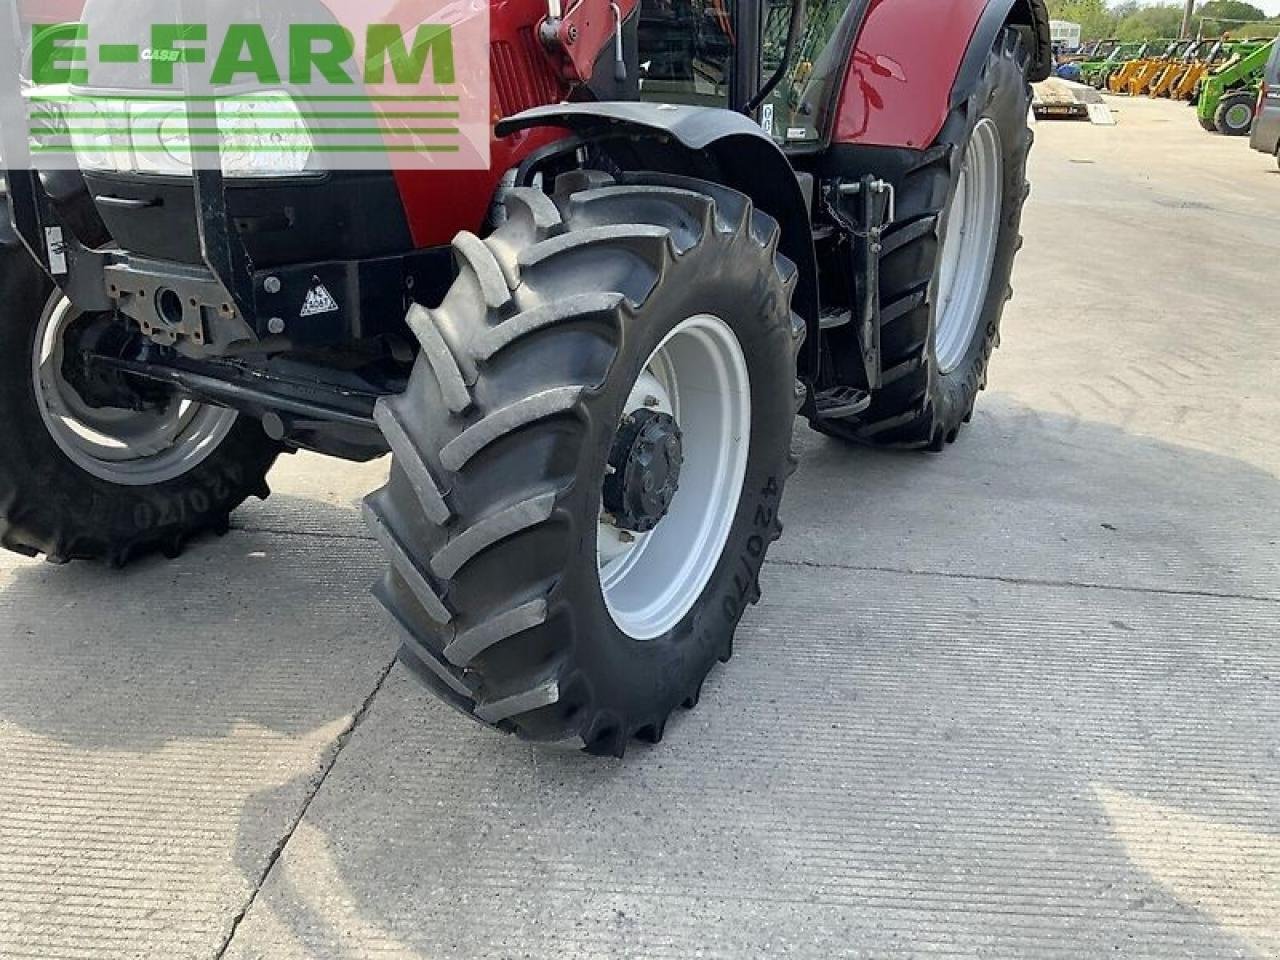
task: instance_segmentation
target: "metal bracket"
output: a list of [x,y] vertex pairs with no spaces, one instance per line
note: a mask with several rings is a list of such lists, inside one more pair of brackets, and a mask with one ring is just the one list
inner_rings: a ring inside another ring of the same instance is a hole
[[253,277],[253,265],[242,239],[228,212],[225,180],[220,168],[203,168],[196,166],[193,178],[198,231],[202,258],[212,274],[227,292],[236,314],[262,335],[264,331],[256,330],[257,321]]
[[896,220],[896,190],[892,183],[866,175],[860,181],[839,185],[839,193],[844,196],[879,196],[888,200],[885,211],[872,211],[871,217],[866,226],[867,232],[874,232],[877,238]]
[[118,305],[120,312],[136,321],[144,335],[160,345],[169,346],[188,340],[199,347],[207,346],[223,351],[230,343],[253,339],[253,331],[240,319],[224,288],[206,268],[150,261],[125,255],[105,269],[105,278],[109,295]]
[[854,290],[852,313],[868,386],[874,391],[882,385],[883,375],[880,336],[880,258],[883,248],[883,233],[896,219],[896,191],[892,184],[868,174],[853,183],[836,183],[834,194],[828,192],[827,205],[834,218],[843,226],[852,239],[851,247]]
[[71,227],[61,217],[43,185],[39,172],[33,169],[20,170],[10,169],[5,174],[10,214],[15,232],[40,267],[80,310],[88,312],[111,310],[113,305],[105,290],[104,270],[113,260],[112,254],[89,249],[82,244]]
[[636,5],[630,0],[603,2],[596,0],[572,0],[566,9],[562,0],[548,0],[547,17],[539,24],[539,36],[545,49],[555,58],[562,77],[571,83],[588,83],[592,77],[597,54],[611,44],[615,61],[615,81],[625,82],[627,72],[624,58],[622,24]]
[[[220,148],[210,153],[193,152],[192,184],[201,256],[214,278],[226,291],[235,317],[244,321],[261,337],[265,332],[259,329],[253,280],[253,264],[239,231],[228,213],[227,192]],[[189,99],[208,94],[213,88],[196,83],[189,65],[182,63],[180,72],[184,94]],[[186,23],[199,23],[204,10],[199,0],[178,0],[177,6]],[[221,137],[214,141],[221,146]]]

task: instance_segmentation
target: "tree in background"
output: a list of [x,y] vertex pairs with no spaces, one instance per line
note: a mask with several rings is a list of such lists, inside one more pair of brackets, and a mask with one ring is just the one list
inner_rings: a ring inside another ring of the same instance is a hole
[[1116,34],[1119,39],[1129,41],[1148,40],[1162,38],[1176,38],[1180,34],[1184,10],[1180,5],[1141,6],[1133,4],[1134,9],[1127,12],[1119,21],[1116,27]]
[[[1048,4],[1052,18],[1081,24],[1083,40],[1094,40],[1115,37],[1128,42],[1177,37],[1180,32],[1183,14],[1183,4],[1171,2],[1157,5],[1147,5],[1134,0],[1109,5],[1105,0],[1049,0]],[[1239,0],[1208,0],[1196,8],[1196,17],[1243,21],[1252,20],[1266,20],[1265,12],[1253,4]],[[1251,26],[1229,23],[1217,23],[1210,19],[1204,26],[1205,36],[1216,36],[1225,32],[1237,37],[1274,35],[1280,28],[1280,16],[1264,24]]]
[[1106,0],[1052,0],[1049,4],[1051,16],[1055,19],[1081,24],[1083,39],[1102,39],[1110,37],[1115,25],[1115,16],[1108,8]]
[[1242,21],[1263,21],[1267,19],[1266,13],[1255,5],[1239,0],[1209,0],[1197,8],[1196,13],[1197,17],[1218,18]]
[[1280,24],[1280,18],[1274,18],[1267,24],[1247,24],[1233,21],[1262,21],[1267,19],[1264,11],[1252,4],[1238,0],[1210,0],[1197,8],[1195,16],[1206,19],[1200,25],[1204,36],[1211,37],[1220,36],[1225,33],[1235,37],[1262,36],[1274,36]]

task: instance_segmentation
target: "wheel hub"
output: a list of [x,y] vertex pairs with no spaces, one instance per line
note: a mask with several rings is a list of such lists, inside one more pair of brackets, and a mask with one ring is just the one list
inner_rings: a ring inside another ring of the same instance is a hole
[[648,409],[635,412],[624,419],[608,462],[610,472],[603,486],[603,504],[620,529],[641,533],[652,531],[669,511],[678,491],[680,472],[684,461],[683,436],[675,419],[667,413]]
[[90,361],[90,355],[138,359],[139,339],[107,314],[92,314],[79,317],[68,326],[63,335],[63,355],[61,375],[66,384],[88,409],[99,410],[111,408],[139,412],[160,412],[172,401],[172,392],[161,384],[103,369]]
[[109,354],[128,348],[97,329],[91,317],[85,321],[66,298],[55,294],[44,311],[33,344],[31,363],[32,384],[38,410],[52,440],[77,467],[102,480],[124,486],[150,486],[170,481],[188,473],[215,451],[233,428],[238,416],[235,411],[201,404],[146,388],[136,392],[126,382],[99,377],[84,367],[79,352],[87,348]]
[[671,630],[691,610],[717,567],[735,517],[745,478],[751,438],[751,390],[745,355],[732,329],[716,316],[701,314],[679,323],[650,356],[628,397],[605,472],[596,544],[600,583],[606,605],[616,625],[634,640],[650,640]]
[[1252,111],[1249,106],[1242,104],[1236,104],[1229,108],[1227,112],[1227,125],[1234,129],[1241,129],[1249,125],[1252,118]]

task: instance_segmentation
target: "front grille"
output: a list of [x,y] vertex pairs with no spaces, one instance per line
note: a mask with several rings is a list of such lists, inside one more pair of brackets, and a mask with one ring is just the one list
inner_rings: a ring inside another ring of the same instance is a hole
[[492,84],[497,100],[497,106],[502,116],[509,116],[531,108],[556,102],[559,98],[560,82],[552,64],[539,46],[532,27],[520,29],[516,41],[496,40],[491,44],[490,53]]
[[[402,254],[414,248],[403,205],[393,174],[376,172],[332,172],[320,178],[226,181],[227,208],[233,228],[239,233],[256,268],[334,260],[342,261]],[[193,186],[191,179],[86,172],[85,178],[92,196],[140,201],[137,206],[105,205],[98,207],[115,242],[126,252],[153,259],[194,264],[202,263]]]

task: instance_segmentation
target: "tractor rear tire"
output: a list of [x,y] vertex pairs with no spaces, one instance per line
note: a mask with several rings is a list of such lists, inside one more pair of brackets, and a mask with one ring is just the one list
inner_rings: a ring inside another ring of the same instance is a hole
[[[1030,56],[1021,31],[1006,28],[996,42],[979,81],[969,97],[952,111],[936,141],[898,187],[897,220],[886,233],[881,261],[881,344],[884,378],[867,411],[848,425],[830,421],[815,424],[816,429],[845,439],[878,446],[939,451],[956,440],[962,424],[970,420],[979,391],[986,387],[988,363],[999,340],[1000,323],[1006,302],[1013,296],[1010,281],[1015,257],[1022,244],[1020,228],[1022,210],[1029,191],[1025,168],[1034,136],[1026,123],[1032,93],[1027,77]],[[998,174],[990,175],[998,195],[985,234],[995,233],[984,289],[973,287],[967,295],[971,309],[959,329],[949,326],[941,305],[944,276],[944,248],[949,222],[971,191],[957,191],[967,159],[981,138],[987,155],[998,156]]]
[[[67,304],[21,243],[0,243],[0,442],[0,546],[28,557],[42,556],[54,563],[85,559],[118,566],[156,551],[175,557],[189,540],[204,532],[226,533],[231,512],[250,495],[267,497],[266,475],[280,450],[255,422],[239,418],[203,435],[202,444],[183,457],[169,456],[199,426],[193,415],[190,429],[178,434],[170,451],[156,447],[155,459],[168,458],[154,475],[165,479],[147,483],[144,476],[149,455],[127,460],[128,444],[121,445],[125,457],[96,464],[75,446],[70,433],[56,432],[53,423],[72,422],[65,413],[53,421],[33,368],[33,359],[54,312]],[[61,376],[54,371],[43,370],[42,378]]]
[[1214,119],[1215,129],[1224,136],[1239,137],[1247,136],[1251,130],[1256,111],[1256,96],[1247,92],[1238,92],[1223,97],[1216,109]]
[[[789,310],[797,269],[777,252],[779,226],[733,190],[683,178],[576,173],[560,178],[555,197],[525,187],[508,193],[506,222],[484,240],[463,232],[452,244],[460,275],[439,309],[412,308],[408,321],[422,349],[406,393],[380,402],[375,415],[395,456],[389,484],[366,500],[366,518],[392,563],[375,592],[407,636],[399,657],[435,694],[471,718],[530,741],[620,757],[633,736],[656,743],[677,706],[693,707],[710,668],[729,658],[739,618],[760,596],[758,577],[767,549],[780,536],[779,503],[794,465],[789,443],[802,395],[794,374],[805,324]],[[619,520],[624,507],[610,499],[648,459],[630,460],[640,418],[646,431],[666,431],[664,462],[682,471],[665,514],[655,510],[645,522]],[[702,361],[690,323],[727,353],[722,370],[738,369],[741,389],[719,390],[717,364]],[[730,446],[698,440],[723,412],[742,424]],[[704,472],[723,450],[735,451],[737,468]],[[683,468],[671,436],[672,415],[684,434]],[[672,552],[691,532],[720,531]],[[696,476],[727,478],[727,485],[702,485]],[[655,358],[671,364],[668,378]]]

